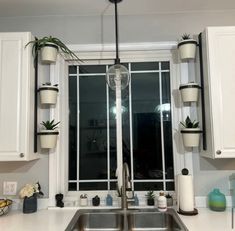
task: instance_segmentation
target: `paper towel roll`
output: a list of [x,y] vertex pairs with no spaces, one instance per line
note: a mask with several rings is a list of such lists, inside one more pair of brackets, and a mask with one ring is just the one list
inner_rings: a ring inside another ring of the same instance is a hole
[[189,212],[194,211],[194,194],[193,183],[193,179],[191,175],[178,175],[178,199],[179,207],[182,211]]

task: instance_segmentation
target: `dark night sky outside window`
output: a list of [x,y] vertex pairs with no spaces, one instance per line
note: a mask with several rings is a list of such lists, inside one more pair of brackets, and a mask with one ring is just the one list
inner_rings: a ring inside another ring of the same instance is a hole
[[[124,65],[129,69],[131,77],[130,86],[122,92],[123,147],[123,160],[127,162],[133,173],[131,177],[134,183],[134,190],[138,191],[153,190],[174,190],[173,148],[172,141],[171,100],[170,75],[170,63],[166,61],[164,62],[151,62],[125,63]],[[82,65],[78,66],[69,66],[69,106],[70,110],[69,119],[69,184],[68,186],[70,191],[86,190],[114,190],[116,187],[116,179],[115,175],[116,167],[116,137],[115,92],[108,88],[105,81],[105,75],[109,65]]]

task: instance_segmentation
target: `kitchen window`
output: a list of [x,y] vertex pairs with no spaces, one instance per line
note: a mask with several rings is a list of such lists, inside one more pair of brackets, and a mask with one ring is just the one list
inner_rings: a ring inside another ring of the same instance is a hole
[[[159,190],[170,191],[174,190],[174,172],[172,126],[171,78],[170,61],[150,60],[152,61],[130,62],[123,63],[128,69],[130,73],[130,84],[122,93],[123,160],[129,164],[133,189],[136,191]],[[117,167],[116,160],[116,148],[115,91],[111,90],[106,83],[106,72],[109,67],[109,64],[94,64],[94,61],[92,65],[69,65],[68,86],[69,94],[69,140],[68,145],[69,149],[68,168],[68,191],[74,191],[115,190],[117,181],[115,173]]]

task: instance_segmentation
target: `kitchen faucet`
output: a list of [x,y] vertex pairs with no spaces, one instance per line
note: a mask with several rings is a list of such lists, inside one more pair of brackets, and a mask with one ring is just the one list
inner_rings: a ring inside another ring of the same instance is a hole
[[[124,210],[128,209],[128,203],[136,201],[134,199],[134,195],[130,182],[129,168],[127,162],[123,163],[122,179],[121,202],[121,208]],[[127,197],[126,192],[127,194],[127,189],[131,190],[132,194],[132,196],[131,198]]]

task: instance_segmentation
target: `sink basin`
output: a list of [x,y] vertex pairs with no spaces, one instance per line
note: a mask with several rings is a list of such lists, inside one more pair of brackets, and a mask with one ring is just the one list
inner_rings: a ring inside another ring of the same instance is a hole
[[65,230],[82,231],[117,231],[124,230],[123,226],[124,224],[124,216],[120,212],[113,210],[108,210],[110,211],[104,210],[87,210],[85,211],[78,211],[75,215],[73,219],[70,223],[75,223],[72,225],[70,224],[68,228]]
[[168,211],[164,213],[160,213],[157,209],[141,209],[139,210],[129,210],[125,211],[119,210],[79,210],[75,215],[66,229],[66,231],[163,231],[167,230],[171,231],[187,231],[187,229],[182,222],[175,211],[172,209],[168,209]]
[[164,213],[156,212],[148,212],[142,211],[138,212],[134,212],[127,215],[128,225],[128,231],[153,231],[162,230],[160,231],[167,230],[173,230],[175,231],[186,230],[184,225],[182,223],[178,216],[174,211],[175,210],[170,210]]

